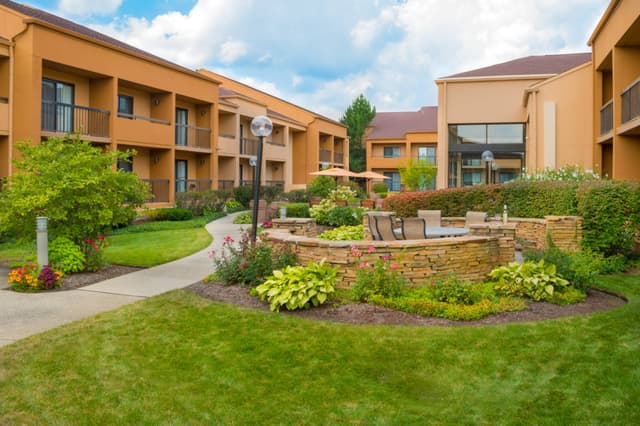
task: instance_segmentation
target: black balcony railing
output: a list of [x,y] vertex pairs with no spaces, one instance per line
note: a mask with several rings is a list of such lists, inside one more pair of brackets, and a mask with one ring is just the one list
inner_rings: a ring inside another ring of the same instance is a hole
[[234,187],[234,180],[225,180],[221,179],[219,180],[218,181],[218,188],[219,190],[228,191],[232,191]]
[[209,128],[200,127],[182,124],[176,124],[175,129],[175,142],[176,146],[182,146],[196,148],[210,149],[211,145],[210,138],[211,140],[211,129]]
[[613,103],[611,99],[610,101],[603,106],[600,110],[600,135],[608,134],[613,128]]
[[258,143],[260,142],[256,139],[252,139],[244,137],[240,139],[240,155],[257,155]]
[[198,192],[209,191],[211,188],[212,180],[208,179],[176,179],[175,186],[176,192]]
[[144,200],[149,203],[154,202],[169,202],[169,197],[170,179],[143,179],[141,180],[149,185],[152,196],[150,199]]
[[101,137],[109,137],[109,122],[110,112],[106,110],[50,101],[42,101],[41,108],[41,130],[50,132],[69,133],[78,132],[82,135]]
[[343,164],[344,162],[344,156],[342,152],[334,152],[334,163],[339,164]]
[[253,186],[254,181],[252,180],[241,180],[240,183],[241,186]]
[[332,161],[331,154],[332,154],[330,150],[322,149],[320,149],[319,152],[319,161],[322,162],[330,162]]
[[622,92],[621,97],[622,123],[625,123],[635,118],[640,116],[640,80],[638,80]]
[[280,188],[284,189],[284,181],[282,180],[266,180],[264,184],[264,186],[280,187]]

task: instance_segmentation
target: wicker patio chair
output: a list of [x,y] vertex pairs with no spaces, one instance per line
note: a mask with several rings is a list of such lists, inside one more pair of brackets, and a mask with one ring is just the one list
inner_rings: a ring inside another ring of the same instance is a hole
[[372,215],[368,215],[368,222],[369,230],[373,240],[381,240],[382,238],[379,234],[377,228],[377,216]]
[[385,240],[386,241],[400,239],[394,231],[393,222],[393,218],[390,216],[369,216],[375,218],[376,226],[377,233],[381,240]]
[[403,238],[408,240],[421,239],[427,239],[425,231],[426,222],[424,218],[420,217],[411,217],[409,218],[403,218],[401,224],[402,222],[402,232]]
[[441,227],[441,210],[418,210],[416,215],[420,218],[424,218],[427,227]]

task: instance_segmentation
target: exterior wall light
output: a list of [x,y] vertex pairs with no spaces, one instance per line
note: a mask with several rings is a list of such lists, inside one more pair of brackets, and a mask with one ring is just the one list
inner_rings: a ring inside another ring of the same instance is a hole
[[267,116],[256,116],[251,122],[250,128],[253,135],[258,137],[258,142],[256,164],[256,170],[254,178],[253,195],[253,209],[251,238],[254,245],[256,241],[257,233],[258,210],[262,160],[263,142],[264,137],[271,135],[273,128],[273,123]]

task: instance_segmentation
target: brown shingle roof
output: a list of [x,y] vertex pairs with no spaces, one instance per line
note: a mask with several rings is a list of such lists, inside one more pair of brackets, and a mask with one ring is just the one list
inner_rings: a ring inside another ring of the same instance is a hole
[[376,139],[403,138],[407,132],[437,132],[437,106],[424,106],[419,111],[401,112],[378,112],[372,122],[373,129],[366,139]]
[[211,79],[185,67],[179,65],[113,38],[84,26],[37,8],[7,0],[0,0],[0,6],[6,7],[26,16],[83,36],[93,39],[153,60],[170,66],[200,77],[211,80]]
[[442,78],[486,77],[495,76],[530,75],[552,75],[559,74],[587,62],[591,60],[591,53],[575,53],[571,54],[561,54],[530,56],[513,60],[498,64],[493,65],[448,76]]

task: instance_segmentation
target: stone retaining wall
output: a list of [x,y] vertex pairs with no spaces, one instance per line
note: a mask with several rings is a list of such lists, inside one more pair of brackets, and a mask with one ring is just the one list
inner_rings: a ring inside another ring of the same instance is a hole
[[[339,267],[340,287],[348,287],[355,282],[358,266],[363,262],[374,262],[384,256],[389,256],[390,262],[398,264],[398,269],[410,284],[422,285],[426,278],[454,273],[459,278],[474,281],[481,281],[486,278],[486,274],[497,266],[505,265],[514,260],[515,240],[511,238],[495,236],[472,236],[417,240],[379,241],[330,241],[291,234],[283,230],[268,230],[263,235],[267,241],[274,244],[283,243],[295,246],[300,264],[326,259],[328,263]],[[355,257],[352,253],[352,245],[362,253],[362,257]],[[369,247],[374,247],[374,253],[366,253]]]

